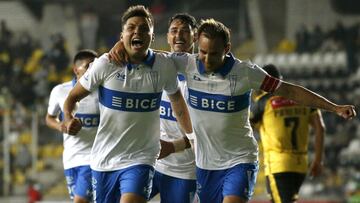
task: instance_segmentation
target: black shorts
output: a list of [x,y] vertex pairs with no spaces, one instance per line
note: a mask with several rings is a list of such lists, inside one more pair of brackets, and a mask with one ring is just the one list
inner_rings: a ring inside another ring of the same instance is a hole
[[307,175],[303,173],[289,172],[284,172],[282,173],[275,173],[268,176],[266,176],[266,187],[269,195],[270,195],[272,203],[288,203],[295,202],[298,198],[298,193],[301,186],[306,176]]

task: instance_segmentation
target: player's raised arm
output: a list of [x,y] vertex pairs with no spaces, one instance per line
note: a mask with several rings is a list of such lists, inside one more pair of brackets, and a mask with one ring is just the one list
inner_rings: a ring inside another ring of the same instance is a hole
[[74,87],[70,92],[64,104],[64,127],[66,128],[66,132],[70,135],[75,135],[79,132],[82,127],[82,125],[80,119],[74,117],[73,114],[74,108],[75,110],[76,103],[91,93],[85,89],[80,83],[76,83]]
[[299,103],[307,106],[311,106],[316,108],[320,108],[329,111],[337,113],[340,116],[346,119],[351,119],[356,116],[355,106],[351,105],[339,105],[334,103],[330,101],[324,97],[301,86],[282,81],[278,89],[274,91],[274,94],[288,98],[293,100]]

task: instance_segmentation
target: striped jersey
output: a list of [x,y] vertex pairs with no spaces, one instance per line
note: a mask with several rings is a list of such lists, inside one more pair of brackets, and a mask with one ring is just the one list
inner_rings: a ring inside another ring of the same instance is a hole
[[[89,95],[80,101],[77,105],[77,109],[74,116],[81,119],[83,125],[82,128],[76,136],[70,135],[63,133],[63,144],[64,148],[63,155],[63,161],[64,169],[67,169],[79,166],[90,165],[90,154],[92,145],[96,134],[99,121],[99,116],[98,95],[96,91]],[[54,87],[51,92],[47,111],[49,115],[54,116],[59,116],[59,119],[62,120],[63,114],[63,106],[66,99],[69,93],[75,84],[75,80],[60,84]]]
[[307,162],[308,142],[309,130],[312,116],[318,114],[318,110],[300,105],[291,100],[279,96],[275,96],[271,94],[262,94],[255,99],[256,102],[251,107],[252,113],[251,118],[252,122],[259,124],[261,138],[264,154],[265,174],[268,175],[272,173],[287,172],[295,172],[306,173],[308,165]]
[[169,94],[173,94],[178,90],[176,76],[176,70],[172,61],[167,55],[155,53],[149,49],[147,56],[144,62],[140,64],[129,64],[122,66],[118,66],[110,62],[107,54],[103,55],[94,61],[93,66],[84,75],[79,81],[83,87],[89,91],[99,90],[100,121],[98,130],[91,153],[91,169],[98,171],[110,171],[122,169],[130,166],[142,164],[150,165],[154,165],[160,147],[159,143],[160,127],[159,110],[162,92],[164,89]]
[[[249,111],[251,90],[260,88],[272,91],[279,85],[272,81],[279,82],[270,77],[259,67],[248,62],[244,62],[234,58],[230,53],[226,56],[224,65],[215,72],[210,73],[206,73],[204,65],[198,60],[197,55],[181,54],[174,53],[171,55],[180,72],[186,77],[187,85],[187,100],[194,131],[196,135],[195,143],[196,165],[200,168],[210,170],[218,170],[227,169],[241,163],[252,163],[258,161],[258,147],[249,122]],[[267,84],[263,83],[268,80]]]

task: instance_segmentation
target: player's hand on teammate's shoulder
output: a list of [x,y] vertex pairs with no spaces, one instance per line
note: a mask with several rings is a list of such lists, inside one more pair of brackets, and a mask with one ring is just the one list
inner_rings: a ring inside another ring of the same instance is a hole
[[340,116],[347,120],[349,120],[356,116],[355,106],[351,105],[338,105],[336,108],[336,113]]
[[65,128],[65,132],[70,135],[75,135],[81,130],[82,126],[81,120],[78,118],[72,118],[72,119],[65,121],[64,122]]
[[126,53],[124,45],[122,41],[120,40],[113,46],[109,52],[109,57],[110,61],[111,61],[119,65],[124,65],[129,61],[127,53]]

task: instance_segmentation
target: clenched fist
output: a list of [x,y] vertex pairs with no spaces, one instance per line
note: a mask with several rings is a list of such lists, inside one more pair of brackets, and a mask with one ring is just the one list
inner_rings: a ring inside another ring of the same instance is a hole
[[64,123],[66,131],[67,134],[71,135],[75,135],[81,130],[82,126],[81,120],[78,118],[73,118],[71,119],[64,122]]

